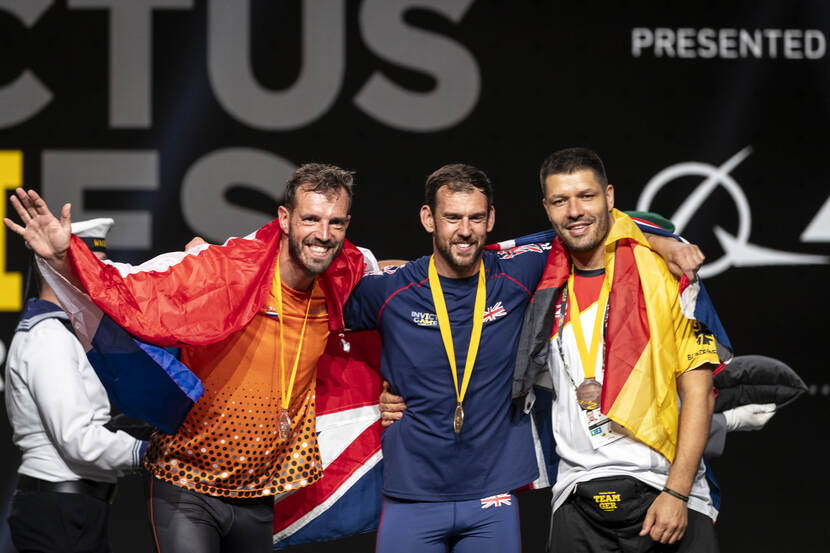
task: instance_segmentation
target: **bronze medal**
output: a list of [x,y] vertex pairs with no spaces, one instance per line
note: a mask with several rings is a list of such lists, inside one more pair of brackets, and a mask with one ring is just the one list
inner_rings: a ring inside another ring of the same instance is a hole
[[279,436],[282,441],[287,441],[290,435],[291,431],[291,420],[288,414],[288,410],[283,409],[279,416],[278,422],[278,426]]
[[589,411],[599,409],[600,405],[602,388],[600,383],[593,378],[586,378],[576,389],[576,395],[579,406],[584,410]]
[[453,422],[453,426],[455,434],[460,434],[462,427],[464,419],[464,413],[462,403],[458,402],[454,413]]

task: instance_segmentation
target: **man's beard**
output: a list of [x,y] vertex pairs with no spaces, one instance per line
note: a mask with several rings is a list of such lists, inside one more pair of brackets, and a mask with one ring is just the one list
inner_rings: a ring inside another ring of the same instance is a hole
[[[329,266],[334,259],[340,252],[343,246],[342,242],[338,245],[334,240],[322,241],[311,237],[301,240],[293,235],[291,227],[289,226],[288,240],[289,246],[289,254],[293,261],[303,268],[311,275],[318,275],[324,272]],[[315,259],[307,258],[303,254],[304,251],[303,246],[312,246],[317,245],[324,247],[332,248],[327,259]]]
[[479,263],[481,258],[481,253],[484,247],[483,243],[476,244],[472,251],[472,255],[468,258],[459,259],[452,251],[452,243],[447,244],[436,241],[435,246],[436,251],[452,270],[458,273],[463,273]]
[[[555,229],[557,234],[567,248],[572,252],[590,252],[603,245],[610,230],[611,222],[611,216],[609,211],[604,211],[593,220],[590,220],[584,217],[574,220],[570,220],[564,225],[560,225]],[[579,222],[583,222],[592,224],[593,228],[590,236],[582,236],[575,240],[570,235],[565,227]]]

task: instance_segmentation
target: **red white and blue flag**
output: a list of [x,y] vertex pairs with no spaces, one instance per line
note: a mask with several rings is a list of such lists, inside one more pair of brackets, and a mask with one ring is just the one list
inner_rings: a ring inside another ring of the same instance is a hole
[[505,316],[507,313],[501,300],[492,306],[486,308],[484,313],[483,320],[485,323],[492,322],[501,317]]
[[482,509],[487,509],[493,507],[500,507],[503,505],[512,505],[512,501],[511,494],[499,494],[480,499]]
[[319,361],[316,396],[318,441],[324,472],[320,480],[291,494],[276,498],[274,524],[274,548],[279,549],[298,544],[332,540],[377,529],[382,507],[381,456],[381,424],[378,403],[382,382],[378,371],[380,364],[380,338],[376,331],[365,331],[330,337],[326,351]]

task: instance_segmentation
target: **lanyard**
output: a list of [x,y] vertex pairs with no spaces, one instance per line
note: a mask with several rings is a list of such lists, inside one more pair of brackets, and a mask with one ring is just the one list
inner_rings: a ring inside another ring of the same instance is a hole
[[580,311],[574,289],[574,270],[573,265],[568,280],[568,300],[569,316],[575,335],[575,340],[586,380],[594,378],[597,358],[601,341],[601,333],[610,291],[613,275],[613,266],[614,254],[612,249],[610,254],[606,251],[605,258],[605,274],[597,305],[592,335],[591,344],[587,347],[581,322]]
[[464,371],[462,385],[459,391],[456,361],[449,318],[440,282],[434,261],[434,254],[430,259],[428,272],[430,287],[435,307],[441,335],[451,370],[457,398],[457,405],[460,406],[465,396],[479,347],[482,331],[486,297],[485,272],[483,260],[481,260],[473,314],[473,326]]
[[277,258],[274,281],[275,280],[277,308],[280,327],[280,383],[281,405],[282,410],[286,411],[289,406],[290,399],[293,389],[299,361],[301,354],[305,331],[309,313],[311,300],[316,282],[316,276],[312,284],[310,290],[296,354],[291,373],[288,387],[286,390],[285,379],[285,365],[284,354],[285,348],[284,331],[284,319],[281,284],[282,286],[279,264],[279,254]]

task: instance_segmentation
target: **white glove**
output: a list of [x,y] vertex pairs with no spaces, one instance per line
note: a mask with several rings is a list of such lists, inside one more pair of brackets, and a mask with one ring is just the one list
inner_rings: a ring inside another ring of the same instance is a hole
[[728,410],[723,412],[727,431],[732,431],[739,430],[743,431],[750,430],[760,430],[772,417],[776,411],[776,404],[772,403],[770,404],[749,404]]

